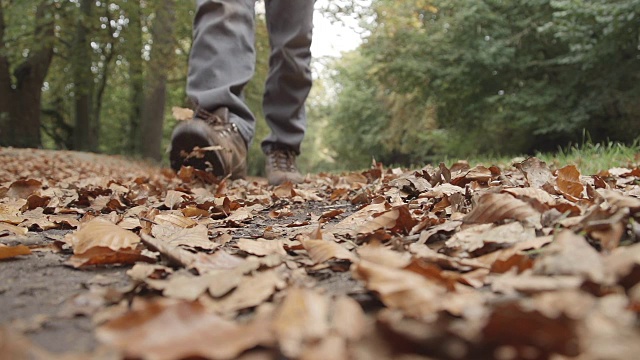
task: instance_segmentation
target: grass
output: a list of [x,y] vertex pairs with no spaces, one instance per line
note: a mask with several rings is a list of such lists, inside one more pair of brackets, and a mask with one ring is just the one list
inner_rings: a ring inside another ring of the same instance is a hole
[[[593,143],[589,142],[579,145],[570,145],[564,148],[559,148],[557,152],[551,153],[536,153],[535,156],[548,164],[553,169],[557,169],[572,164],[577,166],[583,175],[594,175],[601,171],[617,167],[621,167],[634,168],[640,166],[640,141],[637,141],[630,145],[625,145],[617,142],[599,143]],[[479,164],[487,164],[496,165],[504,169],[509,169],[514,162],[524,160],[527,156],[513,157],[494,157],[496,156],[484,157],[481,156],[477,158],[469,159],[470,165]]]

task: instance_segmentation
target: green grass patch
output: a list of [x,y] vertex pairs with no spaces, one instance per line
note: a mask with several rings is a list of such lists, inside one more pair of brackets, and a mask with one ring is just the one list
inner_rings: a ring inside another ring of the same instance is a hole
[[[549,153],[536,153],[534,156],[544,161],[553,169],[557,169],[572,164],[577,166],[583,175],[594,175],[601,171],[617,167],[621,167],[634,168],[640,166],[640,141],[637,141],[630,145],[627,145],[615,142],[601,143],[592,143],[588,142],[580,145],[570,145],[563,148],[559,148],[557,152]],[[496,165],[503,169],[509,169],[514,162],[518,162],[524,160],[528,156],[509,157],[482,156],[468,160],[472,166],[476,164],[492,165]],[[445,162],[450,166],[450,162]]]

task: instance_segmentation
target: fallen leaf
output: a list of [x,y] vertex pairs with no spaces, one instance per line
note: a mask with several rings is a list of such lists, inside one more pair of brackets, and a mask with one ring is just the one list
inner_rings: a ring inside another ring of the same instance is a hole
[[495,223],[509,219],[525,222],[540,226],[540,220],[541,214],[531,207],[530,205],[507,194],[493,193],[488,193],[483,195],[478,199],[478,203],[468,215],[464,216],[463,223],[467,224],[480,223]]
[[558,170],[558,175],[556,181],[558,190],[570,200],[574,201],[578,199],[582,198],[582,194],[584,190],[584,185],[580,181],[580,173],[578,169],[573,165],[568,165]]
[[608,203],[614,206],[621,207],[625,207],[630,209],[631,213],[636,213],[640,211],[640,199],[633,197],[624,195],[612,190],[600,189],[596,191],[606,199]]
[[538,189],[542,189],[545,184],[553,182],[553,175],[548,168],[546,163],[534,157],[531,157],[522,162],[518,164],[514,164],[525,176],[530,187]]
[[557,235],[553,243],[546,247],[542,256],[536,260],[533,270],[535,274],[543,275],[575,275],[580,276],[598,283],[602,282],[605,278],[604,266],[601,258],[597,251],[590,246],[584,237],[576,234],[569,230],[564,230]]
[[141,236],[143,243],[152,250],[157,251],[174,263],[184,267],[191,267],[195,263],[197,259],[195,255],[177,246],[172,245],[167,242],[142,233]]
[[12,258],[17,256],[26,255],[30,255],[31,251],[28,247],[23,245],[11,246],[7,246],[3,244],[0,244],[0,260]]
[[360,304],[351,298],[346,296],[340,296],[335,299],[333,310],[331,326],[333,330],[342,337],[350,341],[359,341],[365,334],[367,324],[365,314]]
[[66,241],[71,245],[76,255],[82,254],[93,248],[99,247],[106,248],[116,251],[123,249],[132,249],[140,242],[140,238],[134,233],[124,229],[108,221],[101,218],[96,218],[86,223],[81,225],[78,231],[65,237]]
[[176,107],[172,107],[172,114],[174,118],[175,119],[179,121],[185,121],[193,119],[194,115],[194,114],[193,110],[185,108]]
[[357,252],[360,259],[373,263],[399,269],[406,267],[411,263],[411,256],[409,252],[402,253],[395,251],[377,244],[369,244],[358,248]]
[[114,264],[125,265],[135,264],[137,262],[155,262],[155,259],[149,257],[143,254],[140,249],[135,249],[123,248],[116,250],[110,248],[99,246],[93,246],[82,253],[76,254],[69,258],[65,264],[76,268],[81,268],[90,266],[105,265],[110,265]]
[[21,227],[5,223],[0,222],[0,234],[4,233],[2,232],[7,232],[11,234],[18,235],[25,235],[28,233],[28,229],[24,227]]
[[549,318],[537,311],[532,311],[522,307],[515,303],[508,303],[495,307],[482,331],[483,341],[492,351],[497,351],[498,347],[512,346],[515,358],[526,358],[526,349],[536,349],[537,354],[543,358],[547,358],[554,354],[560,354],[573,357],[580,353],[580,342],[578,337],[577,328],[574,321],[565,317]]
[[163,225],[167,226],[169,225],[182,228],[190,228],[194,227],[199,224],[194,220],[188,217],[169,213],[170,214],[159,214],[154,217],[154,222],[159,225]]
[[286,285],[275,270],[266,270],[268,271],[257,272],[251,276],[244,276],[242,280],[235,290],[228,295],[212,303],[212,308],[219,313],[228,313],[258,306],[273,295],[277,290],[285,287]]
[[105,324],[97,329],[96,336],[101,343],[121,349],[127,357],[165,360],[199,357],[215,359],[233,359],[245,351],[260,345],[270,345],[273,341],[273,335],[269,328],[269,323],[259,319],[244,325],[240,325],[207,312],[203,306],[196,302],[181,302],[171,305],[149,302],[143,306]]
[[166,297],[175,299],[193,301],[197,300],[201,295],[207,291],[211,282],[214,281],[217,274],[212,273],[199,276],[194,275],[184,271],[180,271],[172,274],[168,279],[162,280],[148,280],[148,281],[154,289],[162,290],[163,295]]
[[409,271],[391,268],[364,261],[360,261],[354,265],[352,270],[355,277],[362,279],[365,282],[368,289],[376,292],[384,304],[389,307],[401,310],[408,316],[424,319],[434,316],[436,312],[442,308],[442,297],[445,293],[445,289],[419,275]]
[[164,226],[154,225],[152,228],[152,235],[156,238],[165,242],[173,246],[177,246],[194,249],[197,248],[205,250],[213,250],[219,247],[221,245],[210,240],[209,239],[207,226],[201,225],[196,225],[195,227],[187,228],[172,226]]
[[290,289],[280,308],[276,313],[273,324],[273,328],[282,352],[286,357],[295,358],[300,356],[304,347],[305,343],[310,343],[321,339],[326,336],[329,330],[329,298],[311,290],[296,288]]
[[336,242],[324,240],[317,240],[301,237],[297,240],[299,240],[315,264],[320,264],[332,259],[354,261],[355,258],[353,254]]
[[30,195],[39,190],[43,185],[43,183],[35,179],[24,179],[15,181],[10,185],[9,189],[6,194],[7,197],[12,198],[23,199],[27,199]]
[[273,191],[274,196],[278,198],[290,198],[295,196],[295,193],[293,189],[293,184],[289,181],[287,181],[282,184],[276,187]]
[[265,256],[273,254],[276,254],[284,256],[286,255],[286,251],[284,249],[282,240],[270,240],[260,239],[252,240],[243,238],[238,240],[236,245],[239,249],[251,254],[259,256]]

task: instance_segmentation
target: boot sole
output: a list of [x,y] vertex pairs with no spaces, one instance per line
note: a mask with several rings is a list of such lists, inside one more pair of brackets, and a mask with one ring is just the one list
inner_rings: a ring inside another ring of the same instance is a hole
[[188,123],[183,124],[176,128],[173,134],[170,155],[171,168],[178,172],[182,166],[191,166],[195,168],[213,173],[216,176],[221,177],[225,175],[223,165],[216,151],[207,151],[202,158],[192,157],[188,158],[182,155],[191,153],[196,146],[202,148],[214,145],[210,143],[206,136],[206,124],[193,121]]

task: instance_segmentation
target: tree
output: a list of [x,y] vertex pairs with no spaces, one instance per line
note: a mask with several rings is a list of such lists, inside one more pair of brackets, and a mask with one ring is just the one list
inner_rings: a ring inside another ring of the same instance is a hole
[[[640,0],[581,1],[519,0],[515,1],[415,0],[407,1],[373,0],[369,15],[369,35],[359,52],[369,70],[360,77],[341,77],[342,98],[357,98],[360,88],[349,83],[366,81],[369,91],[376,87],[376,101],[383,104],[389,116],[388,130],[370,136],[380,146],[400,147],[401,163],[429,155],[425,148],[436,154],[466,156],[479,153],[513,154],[552,150],[569,142],[579,142],[587,131],[595,142],[608,139],[630,142],[640,133],[640,116],[637,99],[640,94],[639,28]],[[356,123],[367,116],[367,108],[353,114],[354,107],[344,110],[352,112],[342,120]]]
[[159,161],[163,158],[161,149],[167,89],[168,68],[172,66],[174,50],[174,42],[173,31],[175,19],[174,9],[175,5],[173,0],[164,0],[159,2],[156,8],[152,34],[153,44],[148,65],[149,69],[146,79],[146,92],[142,117],[141,131],[142,153],[144,157]]
[[80,0],[80,10],[76,22],[76,34],[73,49],[72,63],[73,69],[75,110],[74,143],[75,150],[92,151],[96,151],[98,144],[98,127],[95,123],[92,98],[94,94],[94,79],[92,71],[92,51],[90,42],[91,30],[90,22],[92,20],[94,1],[90,0]]
[[[2,126],[0,132],[0,145],[22,147],[41,147],[41,123],[40,119],[41,99],[43,84],[53,57],[54,25],[53,6],[51,2],[43,0],[35,2],[29,1],[7,3],[3,1],[0,7],[0,122]],[[32,34],[24,39],[20,39],[18,33],[9,34],[9,26],[7,18],[13,21],[27,21],[31,18],[35,24]],[[16,50],[22,48],[21,54]],[[30,11],[35,6],[34,12]]]
[[141,142],[141,126],[144,104],[145,104],[144,83],[144,65],[142,57],[143,41],[142,21],[143,15],[141,4],[139,0],[135,1],[129,1],[125,4],[129,21],[127,27],[126,58],[129,65],[129,69],[128,73],[129,79],[129,128],[127,152],[131,154],[140,154],[142,149]]

